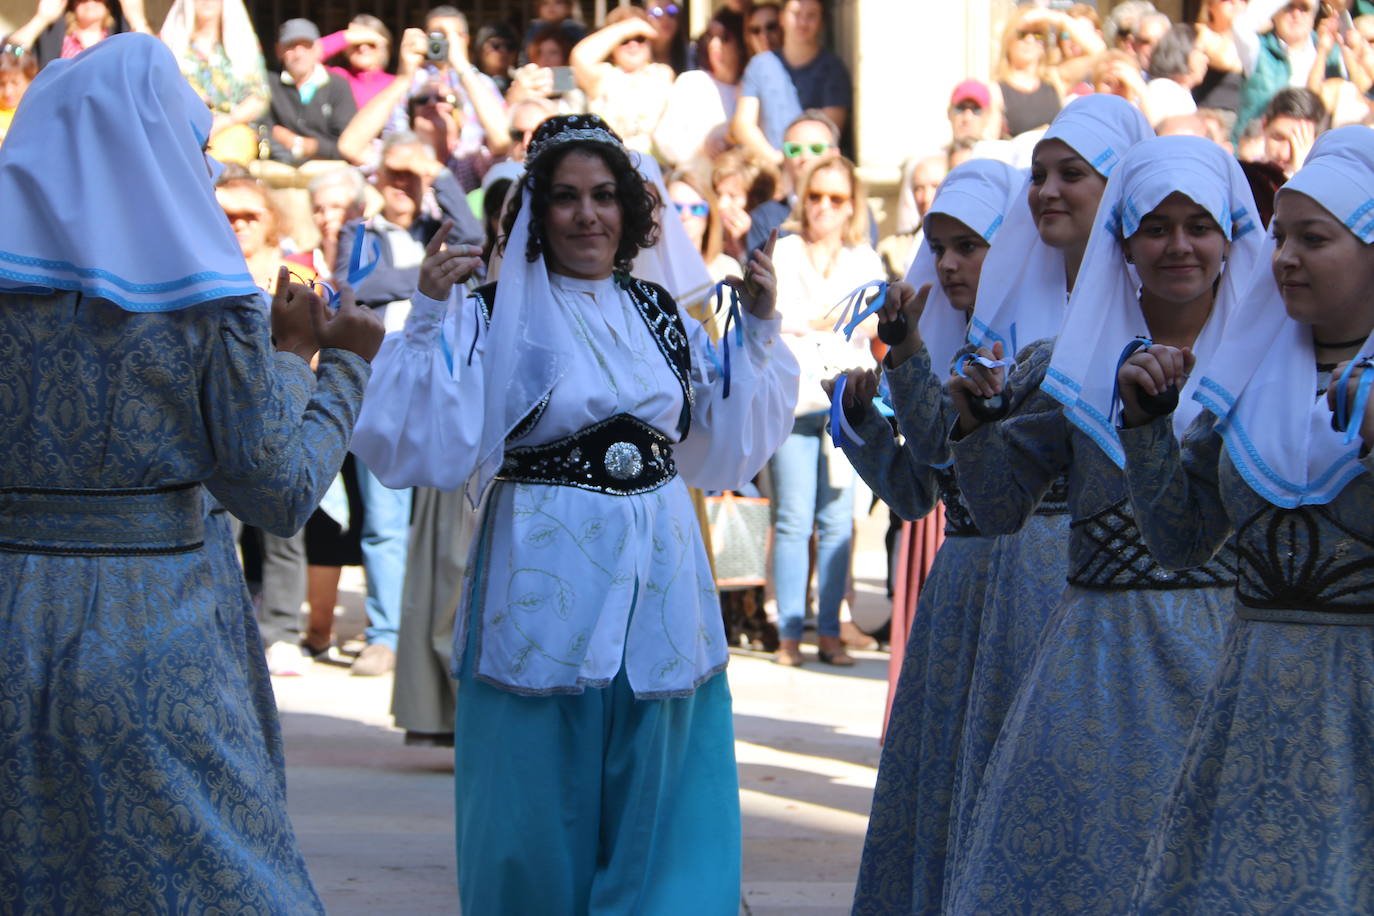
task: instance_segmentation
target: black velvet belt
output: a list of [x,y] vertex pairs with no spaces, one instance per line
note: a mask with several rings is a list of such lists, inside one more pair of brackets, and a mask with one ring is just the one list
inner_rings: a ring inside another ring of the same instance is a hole
[[561,439],[542,445],[506,449],[504,462],[496,479],[512,482],[575,487],[611,495],[632,495],[654,491],[677,475],[670,441],[656,429],[629,414],[618,414]]

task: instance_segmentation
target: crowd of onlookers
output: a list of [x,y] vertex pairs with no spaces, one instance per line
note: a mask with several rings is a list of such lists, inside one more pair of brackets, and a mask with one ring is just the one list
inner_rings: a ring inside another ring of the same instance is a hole
[[[840,297],[870,279],[903,277],[921,243],[921,220],[946,172],[967,158],[991,156],[1024,166],[1041,129],[1076,95],[1115,93],[1137,105],[1160,133],[1200,134],[1231,150],[1244,163],[1266,218],[1274,189],[1300,166],[1316,137],[1331,126],[1374,121],[1374,0],[1202,0],[1196,22],[1176,22],[1140,0],[1106,4],[1021,3],[1005,19],[993,70],[956,83],[949,98],[948,124],[929,125],[929,148],[907,151],[890,232],[884,239],[852,156],[853,85],[847,64],[827,46],[825,0],[722,0],[699,35],[689,35],[687,10],[670,0],[647,0],[613,8],[603,23],[586,23],[573,0],[533,0],[527,21],[473,24],[454,6],[438,6],[397,37],[375,15],[356,15],[343,30],[324,35],[309,19],[291,19],[260,37],[242,0],[176,0],[157,30],[214,116],[207,149],[228,167],[216,191],[259,285],[270,290],[283,263],[299,279],[352,287],[359,301],[381,312],[389,330],[402,326],[426,242],[447,218],[452,242],[494,247],[502,204],[536,127],[552,114],[591,111],[606,119],[630,147],[660,160],[669,202],[716,280],[733,273],[774,232],[784,330],[805,371],[795,431],[772,464],[776,527],[773,574],[783,639],[799,637],[811,569],[817,574],[818,630],[826,658],[845,664],[837,619],[850,567],[853,475],[823,435],[821,379],[881,346],[861,335],[838,343],[826,315]],[[353,463],[301,536],[262,539],[263,618],[274,671],[288,673],[329,650],[339,566],[362,563],[367,571],[369,630],[355,672],[381,674],[394,664],[410,497],[380,486],[362,465]],[[41,0],[32,18],[9,34],[0,53],[0,143],[28,86],[44,63],[77,54],[119,30],[155,32],[139,0]],[[377,264],[365,278],[351,274],[355,250],[375,251]],[[296,618],[306,600],[312,609],[304,632]],[[814,556],[804,546],[818,528]]]

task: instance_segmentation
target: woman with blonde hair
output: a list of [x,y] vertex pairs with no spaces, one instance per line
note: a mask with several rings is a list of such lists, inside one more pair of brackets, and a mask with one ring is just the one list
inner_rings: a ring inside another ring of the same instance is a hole
[[233,230],[256,285],[270,294],[274,291],[279,269],[284,265],[289,267],[298,283],[310,283],[317,277],[316,271],[300,262],[287,262],[280,248],[280,217],[264,183],[239,171],[238,175],[223,177],[216,185],[215,195]]
[[713,280],[719,281],[730,275],[740,276],[742,272],[739,261],[724,252],[722,223],[715,195],[695,175],[685,171],[677,171],[669,174],[665,179],[668,199],[681,221],[689,239],[700,253]]
[[242,0],[175,0],[162,26],[160,37],[177,58],[182,73],[213,113],[208,150],[218,161],[244,164],[257,158],[258,141],[251,124],[266,112],[269,100],[266,69],[260,43]]
[[[1011,137],[1049,124],[1061,108],[1066,90],[1086,78],[1096,57],[1105,50],[1105,43],[1089,19],[1071,16],[1066,13],[1033,7],[1020,7],[1010,14],[1004,28],[995,83],[991,86],[994,109],[1004,118],[1004,136]],[[1068,36],[1065,41],[1057,40],[1060,35]],[[1065,56],[1069,48],[1075,53]]]
[[825,433],[828,402],[820,383],[840,371],[871,363],[868,347],[876,322],[859,327],[849,341],[832,332],[832,307],[858,286],[884,276],[881,260],[869,242],[866,194],[853,162],[838,154],[819,159],[802,174],[792,218],[781,228],[794,233],[778,240],[774,252],[783,335],[802,368],[792,431],[772,459],[776,522],[773,566],[781,642],[774,660],[789,667],[802,664],[800,647],[809,573],[807,544],[814,526],[818,532],[817,567],[818,585],[818,646],[820,661],[840,666],[853,664],[839,636],[839,608],[849,572],[852,525],[853,472],[850,464],[833,449]]

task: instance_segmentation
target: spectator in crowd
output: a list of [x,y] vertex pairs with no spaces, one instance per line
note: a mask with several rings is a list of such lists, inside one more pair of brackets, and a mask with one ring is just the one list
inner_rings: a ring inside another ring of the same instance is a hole
[[312,269],[320,280],[330,281],[339,258],[338,239],[344,225],[363,218],[366,206],[365,179],[357,169],[349,166],[343,166],[315,176],[308,185],[312,209],[312,218],[319,235],[319,243],[313,250],[289,255],[286,260],[304,265]]
[[1213,123],[1196,113],[1167,116],[1153,125],[1157,136],[1172,136],[1176,135],[1195,136],[1219,142],[1218,137],[1214,134]]
[[385,69],[390,57],[392,40],[391,32],[379,18],[365,13],[354,16],[346,29],[323,37],[321,41],[322,57],[327,60],[341,53],[345,54],[346,66],[328,66],[329,72],[347,81],[353,93],[357,108],[362,108],[378,93],[396,78]]
[[739,83],[744,69],[745,51],[741,16],[729,10],[721,10],[714,15],[698,40],[696,57],[702,68],[683,72],[677,77],[669,94],[663,114],[654,133],[654,141],[661,158],[678,168],[690,168],[702,176],[709,171],[711,161],[729,146],[730,123],[736,108]]
[[1251,120],[1260,117],[1269,101],[1280,89],[1307,87],[1314,78],[1341,77],[1339,53],[1333,49],[1324,57],[1318,55],[1314,30],[1318,0],[1253,0],[1233,19],[1233,33],[1244,74],[1234,134],[1238,137]]
[[574,0],[534,0],[535,17],[530,21],[522,44],[527,50],[529,62],[535,61],[533,48],[536,36],[550,29],[557,30],[566,40],[568,50],[587,36],[588,30],[576,14]]
[[1345,72],[1339,77],[1328,77],[1324,67],[1314,67],[1309,74],[1307,87],[1319,95],[1331,117],[1332,126],[1336,127],[1363,122],[1370,113],[1369,91],[1374,87],[1374,50],[1359,32],[1352,28],[1341,34],[1338,17],[1332,13],[1318,22],[1316,30],[1317,60],[1327,61],[1335,54],[1339,56]]
[[781,50],[783,37],[779,5],[771,0],[747,7],[746,13],[746,39],[749,57],[768,51],[777,52]]
[[[1003,135],[1010,137],[1047,125],[1062,107],[1062,97],[1067,88],[1087,78],[1094,62],[1105,46],[1090,20],[1028,5],[1017,9],[1007,17],[991,100],[1003,123]],[[1059,59],[1051,59],[1050,41],[1061,33],[1071,35],[1076,57],[1064,58],[1057,43],[1055,52]]]
[[215,195],[235,234],[256,285],[270,294],[274,293],[279,270],[285,264],[294,272],[296,281],[308,284],[315,279],[314,270],[299,264],[288,264],[281,248],[280,217],[265,185],[242,170],[226,171],[216,184]]
[[213,112],[209,151],[219,161],[244,164],[258,157],[258,136],[252,125],[267,112],[269,101],[267,75],[261,47],[243,0],[174,0],[159,35],[178,59],[183,75]]
[[576,87],[569,65],[573,44],[562,30],[550,27],[537,32],[529,44],[527,51],[530,62],[515,71],[511,87],[506,94],[508,105],[514,105],[528,98],[546,99],[554,103],[560,113],[585,113],[587,104],[585,93]]
[[632,150],[647,154],[653,148],[652,132],[659,122],[674,78],[672,68],[653,60],[651,45],[659,33],[644,10],[636,7],[618,7],[607,16],[605,27],[587,36],[573,50],[571,61],[578,85],[588,95],[590,111],[601,116]]
[[1193,91],[1195,100],[1200,108],[1210,108],[1236,112],[1239,106],[1242,81],[1242,68],[1239,53],[1232,30],[1236,14],[1244,5],[1245,0],[1206,0],[1199,7],[1196,42],[1207,58],[1207,69],[1202,81]]
[[735,137],[757,158],[782,166],[784,131],[805,110],[820,109],[839,130],[843,130],[852,107],[852,85],[848,69],[838,57],[823,47],[824,6],[821,0],[785,0],[780,13],[784,44],[779,51],[759,53],[752,58],[745,70],[732,127]]
[[645,0],[644,8],[655,31],[655,36],[649,40],[655,62],[667,65],[676,73],[685,72],[688,68],[688,57],[685,30],[680,24],[680,8],[678,4],[669,0]]
[[1110,47],[1129,53],[1134,57],[1137,69],[1142,78],[1147,74],[1151,54],[1155,45],[1171,26],[1169,18],[1161,13],[1147,0],[1128,0],[1112,8],[1105,27],[1105,36]]
[[1264,143],[1264,161],[1279,167],[1288,178],[1301,168],[1316,139],[1330,127],[1330,118],[1319,96],[1306,88],[1288,88],[1279,91],[1270,101],[1262,116]]
[[1094,91],[1098,93],[1115,95],[1126,100],[1144,113],[1146,103],[1147,81],[1140,73],[1135,55],[1123,50],[1115,49],[1106,52],[1099,56],[1091,77]]
[[668,201],[681,221],[694,248],[700,252],[713,282],[718,282],[729,276],[741,276],[743,272],[738,260],[723,252],[722,222],[713,194],[709,192],[696,175],[687,171],[677,171],[665,177]]
[[[378,265],[366,279],[351,287],[358,302],[380,313],[388,332],[401,329],[417,284],[425,247],[446,219],[453,224],[446,243],[480,245],[484,234],[453,174],[432,155],[431,146],[414,133],[398,132],[387,136],[375,182],[384,200],[380,212],[367,221],[346,224],[340,234],[334,272],[336,285],[347,287],[348,261],[356,232],[366,233],[365,248],[375,249]],[[364,517],[361,531],[363,564],[366,577],[367,645],[354,663],[352,673],[359,676],[383,675],[394,668],[407,554],[407,537],[411,500],[411,491],[387,489],[359,460],[357,470]],[[441,214],[425,213],[425,196],[431,189]]]
[[[440,100],[451,106],[451,115],[457,127],[456,143],[447,151],[446,165],[456,174],[466,192],[479,187],[482,176],[496,157],[505,154],[510,143],[504,99],[492,81],[468,60],[469,37],[466,18],[451,6],[434,7],[426,17],[424,30],[406,29],[401,42],[397,78],[360,110],[338,141],[342,158],[367,170],[375,168],[380,156],[382,142],[392,133],[413,131],[415,109]],[[443,40],[431,43],[429,34],[440,33]],[[436,51],[443,59],[428,59]]]
[[35,53],[40,67],[51,60],[72,57],[112,34],[129,31],[153,34],[145,16],[143,0],[40,0],[34,15],[8,36],[7,43]]
[[517,103],[510,108],[510,135],[512,143],[509,153],[510,160],[523,164],[533,134],[537,127],[550,117],[558,113],[556,106],[550,100],[534,97]]
[[902,170],[902,182],[898,191],[896,218],[897,231],[880,242],[876,249],[882,258],[887,278],[894,282],[904,280],[922,241],[924,219],[939,186],[949,171],[947,154],[909,157]]
[[16,110],[24,94],[38,72],[37,56],[20,46],[7,43],[0,47],[0,144],[8,131]]
[[801,177],[812,162],[838,151],[839,129],[825,112],[813,109],[803,112],[787,127],[782,140],[783,156],[781,170],[783,181],[783,198],[766,200],[750,211],[751,224],[746,245],[750,251],[762,248],[772,232],[783,224],[793,210]]
[[514,29],[504,22],[496,22],[484,26],[479,30],[475,44],[477,65],[481,72],[490,78],[499,91],[504,95],[510,87],[512,80],[511,75],[520,51],[519,39]]
[[1152,126],[1169,117],[1193,114],[1198,109],[1191,90],[1200,85],[1206,73],[1207,56],[1196,44],[1197,30],[1192,24],[1180,23],[1174,25],[1157,44],[1152,55],[1149,72],[1152,79],[1147,83],[1143,111]]
[[722,223],[722,251],[742,264],[747,258],[749,250],[746,241],[752,223],[750,213],[755,207],[773,198],[777,185],[777,174],[770,167],[762,168],[740,148],[734,148],[715,158],[711,174],[711,188],[716,197],[716,209]]
[[576,43],[570,39],[566,31],[553,27],[547,27],[533,34],[526,48],[526,52],[529,62],[528,66],[543,68],[550,68],[568,66],[572,50]]
[[311,160],[339,160],[338,138],[357,111],[352,89],[344,79],[331,73],[323,66],[319,32],[314,23],[306,19],[291,19],[281,25],[275,51],[282,64],[282,72],[270,82],[271,100],[269,111],[264,123],[269,130],[271,159],[296,166]]
[[948,114],[953,144],[968,139],[974,140],[995,139],[1000,133],[1000,125],[992,130],[993,112],[990,89],[983,82],[973,79],[967,79],[958,84],[951,94]]
[[857,286],[882,276],[882,262],[869,243],[864,189],[851,162],[833,153],[817,157],[798,181],[798,204],[787,227],[797,234],[778,239],[773,255],[783,333],[802,370],[793,430],[771,460],[776,516],[773,563],[781,642],[774,660],[789,667],[802,664],[800,648],[809,574],[807,545],[815,527],[818,537],[816,564],[818,583],[817,622],[819,657],[823,663],[846,666],[854,664],[839,635],[839,606],[845,592],[851,560],[853,469],[829,443],[826,425],[829,404],[819,384],[840,371],[871,363],[867,344],[872,330],[862,325],[848,341],[833,332],[832,307]]

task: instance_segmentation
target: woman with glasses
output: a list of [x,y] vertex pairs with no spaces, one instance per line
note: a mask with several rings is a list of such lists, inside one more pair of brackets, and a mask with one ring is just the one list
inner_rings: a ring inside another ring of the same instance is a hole
[[808,546],[814,527],[817,532],[816,570],[818,583],[817,620],[819,659],[828,665],[853,665],[839,634],[839,606],[845,594],[850,567],[853,520],[853,469],[825,434],[829,402],[820,384],[840,371],[870,363],[869,346],[876,320],[861,326],[848,341],[833,332],[833,307],[856,287],[884,275],[881,260],[869,242],[868,213],[863,186],[852,162],[838,155],[827,155],[814,162],[801,178],[792,217],[783,227],[796,234],[778,239],[774,253],[784,337],[801,366],[800,388],[792,431],[771,461],[776,516],[773,567],[781,642],[774,661],[793,667],[804,663],[800,647],[809,581]]
[[748,12],[745,31],[748,54],[750,57],[765,51],[779,51],[782,46],[782,28],[780,18],[780,6],[772,1],[752,5]]
[[688,70],[688,56],[685,26],[680,24],[685,15],[685,7],[669,0],[646,0],[643,7],[655,29],[655,35],[650,42],[655,61],[670,66],[677,74]]
[[605,27],[589,35],[573,48],[571,63],[577,83],[589,99],[589,110],[606,120],[630,149],[643,153],[652,152],[653,130],[659,123],[674,77],[671,67],[654,61],[651,44],[659,34],[644,9],[626,6],[617,8],[607,15]]
[[512,73],[520,48],[516,32],[508,24],[497,22],[482,27],[478,32],[475,42],[475,62],[479,69],[490,78],[504,96],[512,84]]
[[367,13],[353,16],[346,29],[321,37],[320,44],[323,58],[327,60],[341,53],[345,54],[345,66],[327,66],[330,72],[346,80],[350,84],[359,110],[396,78],[385,70],[389,60],[392,40],[390,31],[380,19]]
[[705,176],[713,159],[730,147],[730,123],[736,109],[739,86],[746,60],[741,15],[722,9],[713,16],[696,44],[696,56],[700,69],[681,72],[674,83],[661,119],[653,135],[660,157],[678,168],[689,168]]
[[718,282],[729,276],[739,276],[743,274],[738,260],[723,251],[722,224],[714,194],[706,190],[704,185],[694,174],[681,171],[669,174],[665,180],[669,202],[680,219],[689,239],[702,256],[712,280]]
[[[1050,123],[1062,106],[1064,93],[1087,75],[1092,62],[1106,47],[1090,20],[1070,16],[1061,12],[1026,6],[1011,12],[1004,29],[1000,59],[997,69],[997,80],[992,87],[994,110],[1000,113],[1004,121],[1004,136],[1012,137]],[[1064,48],[1073,48],[1075,57],[1064,58]],[[1062,32],[1071,39],[1061,44],[1057,38]]]

